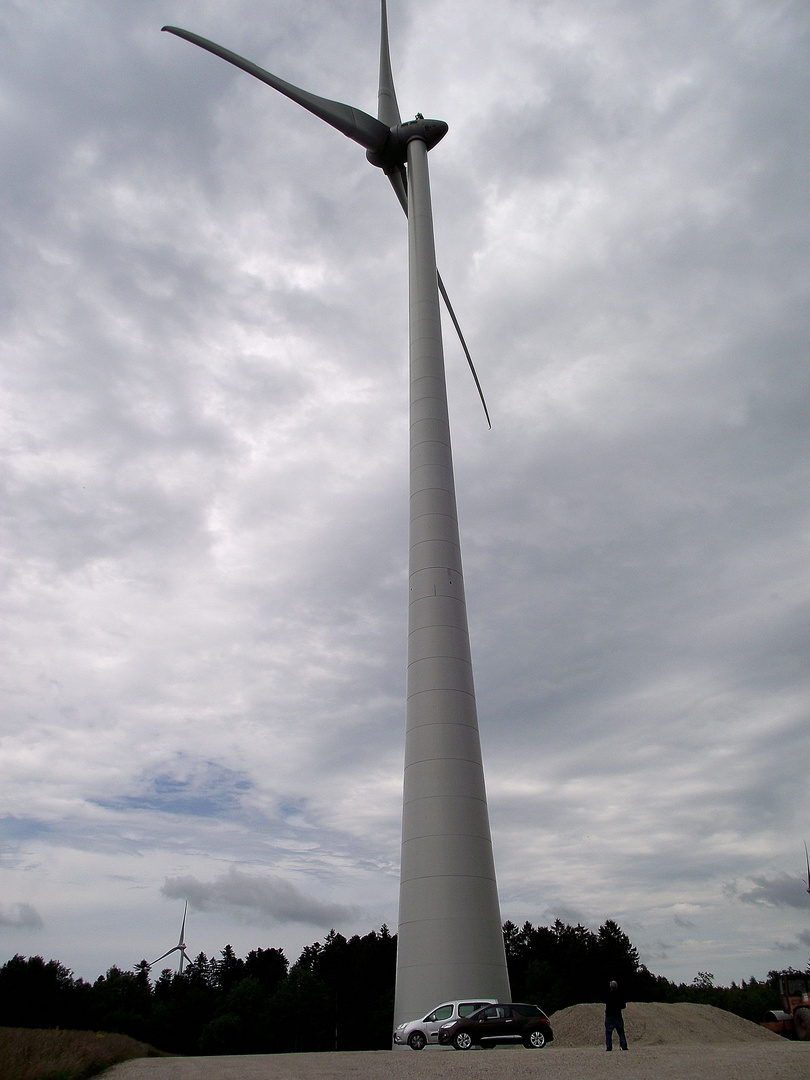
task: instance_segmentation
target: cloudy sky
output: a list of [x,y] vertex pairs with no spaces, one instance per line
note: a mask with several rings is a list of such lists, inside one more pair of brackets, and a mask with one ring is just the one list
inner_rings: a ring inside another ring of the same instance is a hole
[[[377,0],[0,0],[0,327],[4,445],[3,705],[0,752],[0,962],[17,953],[56,957],[86,979],[175,945],[186,898],[190,952],[282,946],[290,958],[333,926],[347,935],[397,923],[407,581],[406,221],[384,178],[356,145],[247,75],[159,29],[165,23],[191,28],[314,92],[376,112]],[[722,983],[808,962],[810,934],[803,842],[810,839],[808,688],[808,130],[810,11],[802,0],[501,0],[391,0],[391,48],[401,110],[446,119],[450,133],[430,156],[439,264],[478,367],[494,425],[489,432],[450,324],[446,349],[468,605],[502,915],[520,923],[619,921],[652,971],[682,981],[708,970]]]

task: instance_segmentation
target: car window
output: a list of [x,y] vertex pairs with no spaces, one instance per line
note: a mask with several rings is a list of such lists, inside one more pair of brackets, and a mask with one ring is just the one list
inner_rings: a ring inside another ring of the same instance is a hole
[[479,1019],[486,1019],[503,1018],[506,1014],[506,1009],[502,1006],[491,1006],[482,1010],[478,1013]]
[[486,1002],[478,1001],[476,1002],[464,1002],[459,1004],[458,1009],[459,1016],[465,1018],[469,1016],[474,1012],[486,1007],[490,1003]]
[[424,1022],[437,1022],[445,1020],[451,1017],[453,1009],[453,1005],[444,1005],[433,1012],[426,1017]]
[[526,1004],[514,1004],[513,1009],[519,1014],[526,1017],[535,1016],[544,1016],[543,1012],[537,1006]]

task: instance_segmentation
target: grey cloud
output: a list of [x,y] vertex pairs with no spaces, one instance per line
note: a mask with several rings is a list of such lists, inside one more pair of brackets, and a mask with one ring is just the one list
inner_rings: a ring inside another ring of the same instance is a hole
[[738,898],[741,902],[749,904],[761,904],[780,907],[790,907],[800,909],[808,909],[808,900],[805,883],[800,879],[784,873],[775,878],[757,877],[752,878],[756,887],[748,891],[739,893]]
[[[273,866],[281,883],[341,879],[341,897],[395,922],[401,778],[407,573],[407,286],[404,218],[386,183],[353,145],[246,75],[165,34],[155,4],[76,2],[3,9],[0,291],[6,538],[3,752],[2,895],[62,895],[58,855],[66,850],[87,901],[59,911],[61,957],[77,970],[91,937],[78,919],[123,871],[152,895],[169,873],[196,883],[208,912],[199,932],[239,934],[238,917],[275,921],[281,945],[305,932],[287,916],[301,905],[273,878],[212,880],[206,865]],[[472,645],[501,893],[510,918],[618,920],[671,975],[710,969],[722,979],[776,966],[749,943],[794,940],[796,911],[777,888],[807,817],[806,512],[808,433],[806,164],[808,77],[805,10],[761,0],[736,5],[508,1],[496,22],[480,0],[445,0],[427,38],[428,0],[391,1],[393,63],[404,114],[429,107],[451,124],[430,160],[440,263],[494,416],[488,432],[458,344],[445,337]],[[227,9],[195,7],[195,29],[309,89],[375,111],[377,5],[243,0]],[[106,914],[129,924],[125,895]]]
[[775,942],[775,947],[782,952],[789,953],[794,953],[799,949],[806,949],[810,948],[810,931],[801,931],[796,935],[795,939]]
[[263,924],[301,923],[321,927],[337,926],[356,919],[360,909],[352,906],[321,901],[304,893],[291,883],[278,875],[255,876],[230,868],[227,874],[221,875],[208,884],[190,876],[167,878],[161,890],[164,895],[170,898],[188,900],[191,907],[201,911],[224,911],[242,921]]
[[658,941],[648,942],[644,951],[645,962],[651,964],[657,961],[666,960],[671,956],[673,948],[673,944],[659,940]]
[[42,918],[33,906],[28,903],[10,904],[6,907],[0,906],[0,927],[27,929],[41,929],[44,925]]
[[675,924],[680,927],[686,929],[692,929],[696,926],[694,922],[683,917],[684,916],[676,915],[675,914],[674,919]]

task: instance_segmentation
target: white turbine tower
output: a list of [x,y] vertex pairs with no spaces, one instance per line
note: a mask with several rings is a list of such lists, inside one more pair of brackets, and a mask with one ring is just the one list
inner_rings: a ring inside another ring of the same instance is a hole
[[184,937],[188,903],[186,900],[178,944],[157,958],[149,967],[152,967],[165,958],[175,952],[179,952],[180,956],[179,961],[179,973],[183,974],[184,962],[191,962],[186,951],[186,947]]
[[361,110],[304,92],[220,46],[187,31],[172,27],[163,28],[209,51],[260,79],[363,146],[371,163],[383,169],[408,216],[410,385],[410,500],[409,617],[405,759],[395,1024],[419,1016],[444,999],[460,997],[509,999],[509,987],[494,866],[475,699],[456,507],[439,306],[440,290],[472,368],[472,363],[436,267],[427,153],[448,132],[445,122],[423,118],[401,122],[390,65],[386,2],[381,0],[382,20],[377,120]]

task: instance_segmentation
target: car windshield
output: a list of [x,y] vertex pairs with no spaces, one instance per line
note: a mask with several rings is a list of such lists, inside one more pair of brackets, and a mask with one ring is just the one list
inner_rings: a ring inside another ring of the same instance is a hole
[[435,1010],[425,1018],[424,1022],[438,1022],[448,1019],[452,1015],[453,1007],[451,1004],[447,1004],[440,1007]]

